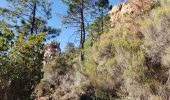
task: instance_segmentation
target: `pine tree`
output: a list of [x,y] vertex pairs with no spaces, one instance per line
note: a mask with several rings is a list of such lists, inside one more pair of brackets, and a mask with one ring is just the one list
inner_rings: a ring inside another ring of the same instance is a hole
[[85,30],[86,25],[87,13],[90,8],[91,4],[91,0],[61,0],[66,4],[67,4],[68,7],[67,14],[68,15],[64,16],[63,21],[64,24],[71,25],[71,27],[76,27],[77,29],[78,34],[79,32],[80,38],[80,49],[81,47],[80,60],[83,61],[84,59],[84,54],[83,52],[86,33],[86,28]]
[[[98,0],[96,1],[95,2],[94,8],[95,6],[96,8],[95,9],[99,10],[97,11],[96,10],[97,15],[99,14],[99,18],[101,21],[101,26],[100,24],[101,28],[101,33],[105,32],[104,31],[104,17],[108,11],[109,5],[109,0]],[[98,12],[100,13],[98,13],[97,12]]]
[[[6,0],[7,4],[9,4],[6,8],[0,7],[0,62],[0,83],[1,85],[0,90],[1,94],[0,95],[0,99],[5,100],[3,99],[12,100],[29,100],[32,91],[32,87],[34,87],[40,80],[42,76],[41,70],[42,66],[43,57],[42,48],[43,50],[44,41],[46,38],[46,34],[48,34],[48,37],[54,37],[59,35],[60,29],[56,29],[49,26],[47,24],[48,19],[52,16],[50,14],[51,10],[51,7],[50,9],[51,2],[50,2],[46,0]],[[1,90],[1,87],[5,87],[3,88]],[[1,83],[4,82],[4,84]],[[14,36],[15,33],[15,38]],[[14,93],[12,92],[15,91]]]
[[91,43],[90,45],[92,46],[94,41],[96,41],[100,36],[103,32],[107,31],[107,30],[109,26],[110,19],[108,15],[107,15],[109,8],[109,0],[94,0],[92,6],[91,12],[91,16],[93,19],[91,23],[86,27],[89,35],[89,38],[91,38]]
[[5,19],[9,21],[8,22],[10,21],[9,27],[15,30],[19,33],[25,33],[26,35],[31,34],[37,34],[41,32],[46,32],[51,37],[58,36],[61,30],[56,28],[53,28],[47,25],[47,21],[51,18],[51,8],[52,2],[51,2],[47,0],[6,0],[9,5],[7,8],[4,8],[0,7],[1,18],[2,16],[4,20]]

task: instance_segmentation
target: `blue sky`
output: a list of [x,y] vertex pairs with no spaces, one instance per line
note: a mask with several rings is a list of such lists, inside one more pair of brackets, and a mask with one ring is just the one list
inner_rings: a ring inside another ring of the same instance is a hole
[[[67,9],[66,5],[61,2],[61,0],[51,0],[53,1],[52,10],[52,17],[48,22],[48,24],[55,28],[61,28],[62,31],[59,37],[56,37],[58,38],[54,40],[57,41],[55,40],[59,41],[60,42],[60,46],[62,51],[63,51],[67,42],[76,42],[74,43],[78,44],[78,41],[75,41],[75,37],[73,36],[75,29],[73,28],[69,28],[71,27],[66,28],[66,26],[62,25],[62,15],[64,15],[65,14]],[[108,0],[110,1],[110,5],[114,5],[119,3],[121,1],[119,0]],[[5,1],[6,0],[0,0],[0,5],[1,7],[5,7],[7,5]]]

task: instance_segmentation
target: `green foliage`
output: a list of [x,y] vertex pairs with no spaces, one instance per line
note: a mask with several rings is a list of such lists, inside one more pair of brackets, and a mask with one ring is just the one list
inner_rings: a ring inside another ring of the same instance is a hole
[[[142,50],[142,44],[143,44],[142,40],[133,38],[134,39],[128,39],[126,35],[128,34],[125,34],[121,35],[122,31],[120,30],[115,30],[105,34],[102,34],[101,39],[102,40],[98,41],[97,46],[98,49],[94,49],[97,47],[93,46],[92,48],[94,48],[88,53],[90,56],[86,62],[86,72],[96,91],[99,89],[102,91],[100,95],[102,99],[103,94],[104,98],[110,100],[110,96],[111,97],[117,98],[118,95],[116,93],[118,93],[120,89],[118,86],[124,85],[128,92],[134,92],[134,87],[132,86],[137,86],[137,84],[143,84],[142,83],[142,81],[144,81],[145,74],[144,74],[147,69],[145,65],[145,55],[143,51]],[[129,83],[129,80],[133,80],[137,82],[138,83],[136,84]],[[98,98],[97,94],[94,98]],[[122,91],[125,93],[126,95],[126,91]],[[110,92],[108,91],[112,91],[112,92]],[[113,91],[117,91],[115,92],[113,92]],[[138,89],[140,88],[139,86]],[[110,94],[109,96],[107,95]]]
[[[53,27],[46,25],[48,24],[47,22],[51,17],[51,6],[52,2],[47,0],[34,0],[30,1],[22,0],[17,1],[15,0],[6,0],[8,8],[2,7],[0,7],[1,18],[2,16],[4,20],[10,21],[10,23],[8,23],[8,28],[12,29],[19,33],[22,33],[26,35],[33,34],[37,34],[42,32],[46,32],[47,38],[53,38],[57,36],[58,36],[61,31],[61,29],[55,28],[51,28]],[[14,6],[11,6],[12,5]]]
[[21,94],[23,98],[29,98],[29,97],[31,93],[32,92],[31,87],[37,84],[39,81],[42,75],[41,76],[41,72],[43,56],[40,51],[41,51],[43,46],[42,41],[43,43],[44,39],[45,34],[43,33],[41,33],[37,35],[29,35],[27,41],[23,34],[19,34],[19,35],[15,42],[13,49],[9,52],[9,56],[12,63],[14,63],[13,67],[13,71],[15,72],[10,72],[11,74],[9,77],[10,80],[14,83],[19,81],[24,82],[24,83],[19,86],[15,86],[15,85],[16,84],[12,84],[10,85],[14,85],[13,87],[14,91],[16,87],[19,88],[20,88]]
[[76,54],[76,49],[73,43],[69,42],[68,42],[65,49],[65,53],[68,59],[69,59],[73,60],[76,56],[75,52]]
[[45,33],[41,33],[37,35],[35,35],[33,34],[26,37],[24,34],[19,34],[14,42],[14,43],[12,46],[9,41],[10,40],[11,40],[14,35],[13,35],[12,31],[5,29],[5,34],[3,34],[3,38],[1,35],[2,40],[4,40],[7,42],[0,42],[3,43],[1,54],[5,52],[6,52],[6,55],[1,55],[2,57],[3,63],[0,64],[0,70],[1,68],[0,75],[1,79],[4,79],[11,82],[9,85],[11,91],[18,91],[13,94],[12,93],[10,98],[12,99],[19,98],[15,96],[17,95],[21,98],[25,99],[25,100],[29,99],[30,96],[32,91],[31,88],[38,83],[42,75],[41,72],[42,65],[43,55],[40,51],[41,51],[43,47],[43,43],[45,35]]
[[10,47],[11,46],[13,45],[11,43],[14,37],[14,35],[13,31],[8,29],[6,26],[2,26],[0,29],[0,44],[1,42],[0,47],[0,52],[5,51],[7,51]]
[[[44,71],[44,76],[46,74],[50,74],[52,72],[56,72],[58,74],[63,73],[61,74],[67,73],[67,71],[71,65],[72,63],[71,64],[72,59],[68,57],[71,57],[64,53],[60,53],[57,55],[55,55],[53,59],[49,59],[49,60],[46,65],[45,63],[42,70],[43,73]],[[54,79],[54,80],[58,80],[56,79],[58,78]],[[68,53],[70,53],[69,51]]]
[[70,0],[72,1],[68,0],[62,0],[63,2],[67,4],[68,8],[67,13],[68,14],[63,17],[63,23],[66,25],[72,25],[70,26],[75,27],[77,28],[76,32],[80,35],[80,50],[81,48],[80,56],[80,60],[83,61],[84,59],[84,52],[83,52],[85,40],[86,38],[86,27],[85,29],[87,22],[87,20],[89,16],[89,10],[91,10],[91,6],[93,1],[89,0]]
[[[91,44],[92,44],[97,40],[98,40],[101,34],[105,32],[108,32],[110,23],[110,19],[108,15],[105,15],[103,19],[103,26],[102,25],[102,23],[101,18],[98,18],[94,20],[92,24],[88,25],[87,28],[89,33],[89,37],[87,37],[91,40]],[[103,32],[102,30],[102,26],[103,28]]]
[[[9,59],[7,55],[8,52],[13,45],[13,41],[14,35],[13,31],[8,29],[8,27],[7,29],[5,23],[0,29],[0,77],[5,76],[3,75],[7,73],[7,70],[9,70],[8,65],[9,67]],[[7,76],[6,78],[8,78]]]
[[109,6],[109,0],[97,0],[99,1],[95,3],[100,7],[104,8],[108,8]]
[[[152,11],[150,16],[141,21],[140,27],[144,38],[138,38],[128,33],[125,30],[123,24],[120,29],[119,27],[111,30],[108,32],[101,35],[100,39],[97,39],[93,46],[87,50],[86,56],[85,67],[84,69],[94,89],[92,97],[99,99],[110,99],[108,94],[111,94],[111,97],[119,98],[124,100],[128,99],[132,100],[133,99],[141,99],[143,95],[145,99],[155,98],[166,99],[169,92],[166,84],[170,84],[167,80],[169,76],[168,72],[169,68],[169,52],[168,54],[169,48],[169,10],[168,12],[169,7],[159,7]],[[149,98],[148,94],[151,95]]]
[[[69,94],[70,90],[73,96],[75,91],[80,89],[73,89],[73,93],[71,89],[77,87],[71,84],[79,84],[83,90],[87,92],[87,96],[90,96],[90,99],[95,100],[113,100],[117,99],[124,100],[165,100],[169,98],[170,88],[170,83],[169,79],[170,75],[169,70],[170,66],[170,48],[169,44],[170,38],[170,16],[169,1],[165,0],[159,4],[160,5],[153,8],[149,15],[145,15],[141,21],[135,23],[141,23],[134,30],[126,31],[127,25],[122,22],[119,27],[112,29],[109,28],[110,23],[107,14],[104,18],[104,22],[103,24],[100,18],[95,19],[92,24],[87,27],[88,29],[89,35],[84,44],[84,50],[80,50],[79,48],[75,48],[74,43],[68,43],[63,54],[59,54],[52,59],[48,59],[48,62],[43,66],[42,62],[43,60],[43,55],[41,52],[43,48],[45,37],[47,32],[45,22],[37,17],[36,20],[36,29],[41,33],[28,35],[29,27],[30,23],[23,20],[21,21],[22,27],[18,28],[19,32],[14,40],[14,34],[12,30],[8,29],[6,21],[2,21],[0,31],[0,81],[5,83],[4,87],[10,87],[11,91],[18,91],[11,96],[12,99],[20,98],[25,100],[29,100],[30,95],[32,91],[31,88],[39,83],[36,89],[39,91],[35,94],[40,97],[53,94],[58,95]],[[80,11],[87,11],[89,4],[88,0],[82,0],[86,9],[82,8],[82,2],[75,0],[63,0],[68,6],[68,15],[64,21],[67,24],[73,21],[80,22],[79,16],[83,13]],[[80,72],[83,74],[88,81],[85,85],[80,83],[82,75],[77,77],[79,82],[75,83],[74,75]],[[108,7],[108,0],[99,0],[96,6],[103,7]],[[82,63],[77,60],[78,54],[83,51],[85,54],[85,59]],[[141,38],[136,37],[137,31],[138,31],[145,37]],[[22,6],[27,2],[21,1],[17,1]],[[2,12],[9,12],[8,9],[1,9]],[[42,77],[42,71],[44,74],[44,78],[40,81]],[[104,23],[104,31],[101,27]],[[75,25],[82,25],[82,22]],[[132,24],[132,21],[126,24]],[[12,3],[17,4],[14,0]],[[71,14],[74,18],[70,17]],[[69,89],[65,88],[69,87]]]
[[[5,88],[0,88],[0,90],[2,93],[0,97],[2,100],[6,98],[10,100],[16,99],[20,99],[29,100],[32,92],[33,87],[39,82],[42,76],[41,67],[42,69],[43,62],[42,64],[43,58],[43,52],[44,40],[48,38],[53,38],[59,35],[59,34],[61,30],[53,28],[47,25],[47,21],[51,16],[51,1],[43,0],[34,0],[30,1],[24,0],[6,0],[7,4],[7,7],[0,7],[0,15],[1,19],[0,30],[0,84]],[[16,91],[13,93],[11,92]],[[6,95],[7,97],[4,96]]]
[[[61,94],[60,95],[61,91],[63,94],[61,95],[65,95],[65,91],[66,92],[68,93],[70,89],[70,84],[72,84],[72,76],[69,75],[73,75],[70,73],[73,73],[74,70],[72,68],[72,64],[69,58],[64,54],[58,54],[58,55],[54,57],[55,58],[49,60],[47,64],[44,64],[42,71],[44,73],[43,78],[40,82],[36,87],[35,92],[34,90],[35,94],[34,96],[36,97],[40,97],[46,95],[51,95],[55,93],[60,93],[56,95],[59,97]],[[61,89],[63,90],[60,90]]]

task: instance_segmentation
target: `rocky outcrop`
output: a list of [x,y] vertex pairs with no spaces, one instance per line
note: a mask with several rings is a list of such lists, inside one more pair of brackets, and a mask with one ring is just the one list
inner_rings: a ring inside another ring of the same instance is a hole
[[143,14],[147,11],[150,10],[154,2],[155,3],[157,2],[154,0],[128,0],[128,2],[113,6],[111,10],[110,9],[109,14],[111,22],[111,27],[114,27],[120,24],[121,20],[122,19],[128,15],[132,15],[136,17],[137,17]]
[[122,5],[115,5],[117,6],[113,6],[109,13],[111,23],[111,27],[115,27],[115,26],[119,21],[120,23],[120,17],[121,19],[120,12],[122,8]]
[[44,61],[43,61],[45,65],[50,59],[54,59],[53,58],[61,53],[61,50],[59,46],[61,45],[58,43],[48,43],[50,44],[46,44],[44,47],[44,51],[43,49],[44,53]]

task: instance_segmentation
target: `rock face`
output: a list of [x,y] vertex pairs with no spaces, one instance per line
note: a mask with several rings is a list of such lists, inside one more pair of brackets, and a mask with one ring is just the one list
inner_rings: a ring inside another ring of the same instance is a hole
[[61,50],[59,47],[59,43],[51,43],[46,45],[45,44],[44,51],[44,59],[51,59],[62,51]]
[[115,27],[115,26],[119,21],[120,23],[120,17],[121,19],[120,12],[122,8],[122,5],[121,4],[119,5],[113,6],[109,13],[111,23],[111,27]]
[[61,50],[59,46],[61,44],[57,43],[49,43],[51,44],[46,44],[44,48],[44,63],[45,65],[47,61],[54,58],[56,56],[60,54],[61,52]]
[[126,15],[132,15],[139,16],[141,15],[150,9],[153,3],[156,3],[152,0],[129,0],[128,2],[117,5],[112,7],[113,8],[109,11],[109,15],[111,19],[110,18],[111,22],[111,27],[114,27],[120,24],[121,18],[122,20],[125,16],[126,18]]

